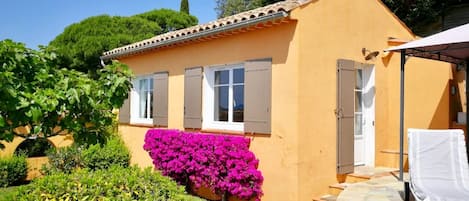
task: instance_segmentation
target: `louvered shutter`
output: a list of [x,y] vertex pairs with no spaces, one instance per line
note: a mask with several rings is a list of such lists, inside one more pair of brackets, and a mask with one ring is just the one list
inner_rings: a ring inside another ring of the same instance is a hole
[[343,174],[352,173],[354,170],[354,98],[355,76],[354,61],[339,59],[337,63],[337,107],[336,111],[337,121],[337,174]]
[[120,109],[119,110],[119,123],[128,124],[130,123],[130,97],[131,91],[129,91],[128,97],[124,102]]
[[168,126],[168,74],[167,72],[163,72],[161,73],[157,73],[154,75],[153,98],[154,102],[153,103],[153,124],[156,126]]
[[202,67],[198,67],[194,68],[190,68],[185,70],[184,88],[184,128],[200,129],[202,125]]
[[256,133],[271,134],[271,87],[272,65],[272,60],[268,59],[246,61],[245,65],[245,100],[244,115],[244,130],[248,133]]

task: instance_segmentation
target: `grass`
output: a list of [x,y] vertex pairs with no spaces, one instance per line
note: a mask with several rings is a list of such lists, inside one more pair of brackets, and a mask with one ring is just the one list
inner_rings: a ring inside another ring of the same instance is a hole
[[13,193],[15,189],[19,187],[20,186],[13,186],[5,188],[0,188],[0,201],[6,201],[13,200],[13,198],[11,194]]

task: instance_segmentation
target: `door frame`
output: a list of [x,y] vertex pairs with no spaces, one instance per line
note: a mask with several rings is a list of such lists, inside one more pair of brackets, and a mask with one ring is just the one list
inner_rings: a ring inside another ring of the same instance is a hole
[[376,105],[375,102],[376,98],[375,75],[375,69],[374,65],[368,64],[363,64],[363,67],[362,67],[364,74],[363,74],[367,81],[364,87],[362,92],[364,97],[369,96],[373,97],[367,99],[363,98],[362,101],[370,101],[371,107],[362,107],[363,110],[362,115],[366,115],[367,120],[372,120],[367,122],[363,129],[364,143],[364,165],[366,166],[375,167],[375,124],[376,120],[375,115],[375,109]]

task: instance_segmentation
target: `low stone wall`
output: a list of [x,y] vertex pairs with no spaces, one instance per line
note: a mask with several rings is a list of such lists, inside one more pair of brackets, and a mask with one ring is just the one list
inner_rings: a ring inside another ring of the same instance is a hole
[[42,173],[40,171],[43,165],[48,164],[49,160],[48,157],[30,157],[32,158],[27,158],[28,171],[27,175],[26,180],[29,181],[37,177],[43,176],[42,175]]

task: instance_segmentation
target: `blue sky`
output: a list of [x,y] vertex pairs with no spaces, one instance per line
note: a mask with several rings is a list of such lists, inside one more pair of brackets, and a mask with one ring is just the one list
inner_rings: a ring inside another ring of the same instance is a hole
[[[153,9],[166,8],[179,10],[180,4],[180,0],[8,0],[0,2],[0,40],[11,39],[15,41],[24,43],[31,48],[37,48],[38,45],[46,45],[59,34],[63,32],[64,28],[69,25],[80,21],[88,17],[103,14],[124,16],[128,16],[148,11]],[[205,23],[216,19],[215,4],[215,0],[189,0],[190,9],[190,13],[198,18],[200,23]]]

